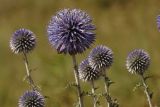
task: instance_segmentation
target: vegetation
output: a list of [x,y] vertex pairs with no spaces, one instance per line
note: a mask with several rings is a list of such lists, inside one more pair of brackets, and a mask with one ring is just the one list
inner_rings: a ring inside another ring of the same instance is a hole
[[[65,88],[68,83],[74,81],[73,69],[72,64],[71,56],[67,55],[66,56],[58,54],[51,46],[48,42],[47,33],[47,26],[52,15],[55,15],[58,10],[66,8],[79,8],[86,11],[93,18],[93,22],[96,26],[96,42],[92,47],[101,44],[108,46],[114,51],[114,62],[108,73],[111,80],[115,82],[110,88],[110,92],[112,96],[116,96],[121,107],[148,107],[143,91],[141,90],[132,91],[139,79],[137,76],[134,76],[129,73],[126,68],[125,63],[128,52],[129,52],[136,48],[141,48],[146,50],[149,54],[151,58],[151,64],[147,73],[153,77],[147,83],[154,93],[153,96],[153,105],[158,104],[160,100],[159,83],[160,75],[159,70],[160,58],[159,53],[160,55],[160,32],[158,32],[156,21],[156,17],[160,14],[160,1],[158,0],[84,0],[10,0],[0,0],[0,50],[1,48],[0,57],[0,103],[2,107],[16,107],[18,103],[19,98],[28,87],[23,80],[25,76],[25,68],[22,56],[20,55],[15,55],[10,51],[9,44],[10,38],[14,31],[23,27],[32,30],[36,34],[37,40],[37,46],[34,51],[27,55],[30,63],[30,67],[33,69],[32,76],[42,91],[43,95],[47,96],[46,103],[46,107],[72,107],[76,97],[76,89],[72,88]],[[88,55],[91,49],[78,56],[78,64]],[[88,97],[85,97],[85,102],[86,107],[92,107],[92,98]],[[82,87],[86,90],[90,90],[90,84],[83,84]],[[103,85],[103,80],[101,81],[96,81],[94,86]],[[107,104],[104,99],[100,99],[103,107]]]

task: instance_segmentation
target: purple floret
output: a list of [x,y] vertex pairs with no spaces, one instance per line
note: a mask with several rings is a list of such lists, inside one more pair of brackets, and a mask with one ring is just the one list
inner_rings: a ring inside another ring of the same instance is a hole
[[87,48],[89,48],[91,44],[95,41],[95,34],[93,31],[95,30],[95,26],[91,23],[92,21],[89,15],[83,11],[78,9],[63,9],[65,10],[60,10],[56,15],[52,17],[48,26],[47,32],[48,32],[49,41],[53,47],[55,47],[59,54],[60,53],[61,53],[73,55],[75,54],[84,52]]

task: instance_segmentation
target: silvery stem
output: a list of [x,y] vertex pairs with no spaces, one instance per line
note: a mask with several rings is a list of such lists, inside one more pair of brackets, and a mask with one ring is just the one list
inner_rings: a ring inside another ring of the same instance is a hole
[[78,94],[79,103],[80,107],[84,107],[83,101],[83,97],[80,84],[79,76],[77,63],[75,55],[72,55],[72,57],[74,69],[75,80],[76,82]]
[[148,85],[146,84],[145,79],[143,75],[141,75],[143,85],[145,89],[144,91],[146,95],[149,105],[149,107],[153,107],[151,101],[151,97],[150,97]]
[[30,74],[29,64],[28,61],[26,53],[23,53],[24,57],[24,61],[26,69],[27,78],[29,83],[33,90],[37,89],[36,88],[36,87],[32,78]]
[[106,99],[108,103],[107,102],[108,107],[111,107],[111,99],[109,91],[109,85],[108,81],[109,81],[107,76],[104,74],[103,77],[104,77],[105,85],[105,89],[107,96],[108,97],[110,98]]
[[94,103],[94,107],[98,106],[97,105],[97,99],[95,93],[95,87],[93,79],[91,82],[92,89],[93,99]]

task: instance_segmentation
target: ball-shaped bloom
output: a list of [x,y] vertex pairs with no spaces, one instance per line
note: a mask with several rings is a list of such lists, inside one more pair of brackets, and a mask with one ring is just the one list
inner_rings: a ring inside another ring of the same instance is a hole
[[20,97],[19,102],[18,106],[19,105],[18,107],[44,107],[45,105],[45,100],[43,96],[37,91],[27,91]]
[[88,59],[83,60],[80,64],[79,67],[79,69],[78,70],[80,79],[82,79],[84,81],[91,81],[95,80],[99,78],[101,74],[101,71],[95,70],[89,65]]
[[159,32],[160,30],[160,15],[158,15],[157,18],[157,25]]
[[105,46],[101,45],[98,46],[91,51],[88,58],[89,62],[89,64],[93,67],[91,68],[97,69],[101,69],[105,70],[105,69],[110,67],[112,65],[113,61],[113,53],[111,49]]
[[150,58],[148,54],[148,53],[141,49],[136,49],[131,52],[129,54],[126,61],[126,66],[129,72],[138,74],[143,75],[144,72],[146,71],[150,64]]
[[87,48],[89,48],[91,44],[95,41],[95,33],[92,31],[95,30],[95,26],[91,23],[92,21],[91,17],[88,14],[81,10],[77,9],[63,9],[65,10],[60,10],[56,15],[52,17],[48,26],[47,32],[48,32],[49,41],[53,47],[55,47],[58,52],[58,53],[62,53],[66,54],[68,53],[71,55],[75,55],[75,54],[84,52]]
[[10,40],[10,47],[11,49],[15,54],[20,53],[22,52],[27,53],[32,50],[34,49],[36,43],[36,39],[35,34],[31,31],[27,29],[21,28],[23,29],[20,29],[16,31],[15,31]]

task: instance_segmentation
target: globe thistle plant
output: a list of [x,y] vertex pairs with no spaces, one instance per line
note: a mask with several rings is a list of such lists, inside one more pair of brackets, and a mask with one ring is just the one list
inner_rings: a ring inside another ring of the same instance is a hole
[[98,79],[101,75],[101,71],[95,70],[89,65],[88,59],[86,59],[82,61],[79,66],[79,71],[78,69],[80,78],[81,79],[84,81],[90,82],[92,87],[92,95],[93,93],[92,97],[93,95],[94,107],[96,107],[98,103],[97,96],[95,93],[95,88],[94,81]]
[[143,83],[139,83],[144,87],[144,91],[146,95],[149,106],[149,107],[153,107],[152,104],[151,100],[152,96],[152,94],[149,90],[149,88],[146,82],[146,81],[148,78],[149,77],[144,77],[144,74],[145,72],[148,68],[150,64],[150,59],[149,54],[142,49],[136,49],[131,52],[129,54],[127,58],[126,65],[127,68],[130,73],[135,73],[140,75],[142,82]]
[[89,62],[92,67],[92,68],[97,69],[104,69],[108,68],[112,65],[113,61],[113,54],[112,50],[105,46],[101,45],[98,46],[91,51],[88,58]]
[[136,73],[142,75],[143,75],[143,74],[148,68],[150,64],[150,58],[148,54],[148,53],[141,49],[135,49],[134,51],[130,52],[127,58],[126,62],[126,66],[129,72],[132,73]]
[[18,107],[44,107],[45,105],[45,100],[43,96],[44,95],[42,95],[37,91],[26,91],[20,98],[19,100]]
[[84,81],[92,81],[96,80],[100,77],[101,73],[100,71],[96,70],[93,69],[89,64],[88,59],[86,59],[82,61],[79,66],[79,71],[78,69],[80,78],[81,79]]
[[10,40],[10,47],[12,51],[16,54],[20,53],[22,52],[27,53],[32,50],[33,50],[33,47],[34,49],[36,43],[36,39],[35,34],[31,31],[27,29],[21,28],[23,29],[20,29],[16,31],[15,31]]
[[22,28],[17,30],[13,33],[13,34],[10,40],[10,47],[11,49],[15,54],[22,53],[24,57],[24,61],[26,69],[27,76],[26,76],[28,80],[28,81],[32,88],[35,88],[35,85],[32,78],[31,78],[29,66],[27,57],[27,53],[34,49],[34,48],[36,44],[36,39],[35,34],[31,31],[27,29]]
[[75,55],[75,54],[84,52],[87,48],[89,48],[91,44],[95,41],[95,33],[92,31],[95,30],[95,26],[91,23],[92,21],[91,17],[85,12],[79,9],[63,9],[65,10],[60,10],[56,15],[52,17],[48,26],[47,33],[48,31],[49,41],[53,47],[54,46],[57,49],[58,53],[64,53],[64,54],[68,53],[71,55]]
[[113,101],[115,100],[113,99],[112,99],[110,95],[109,88],[112,83],[106,75],[104,71],[112,65],[113,61],[113,53],[111,49],[106,46],[102,45],[100,45],[98,46],[91,51],[88,58],[89,63],[94,70],[97,70],[103,72],[101,73],[104,79],[105,86],[105,90],[106,92],[105,97],[107,101],[108,105],[108,107],[118,107],[118,103]]
[[94,34],[95,27],[92,23],[92,20],[90,16],[85,12],[79,9],[64,9],[59,11],[58,11],[56,15],[52,17],[50,21],[47,29],[49,41],[53,47],[55,47],[58,53],[62,53],[71,55],[72,57],[74,69],[75,79],[77,86],[79,101],[79,106],[82,107],[83,107],[83,101],[80,83],[79,80],[78,68],[77,64],[76,57],[75,55],[79,53],[83,53],[86,49],[90,47],[90,46],[95,40],[95,32]]

